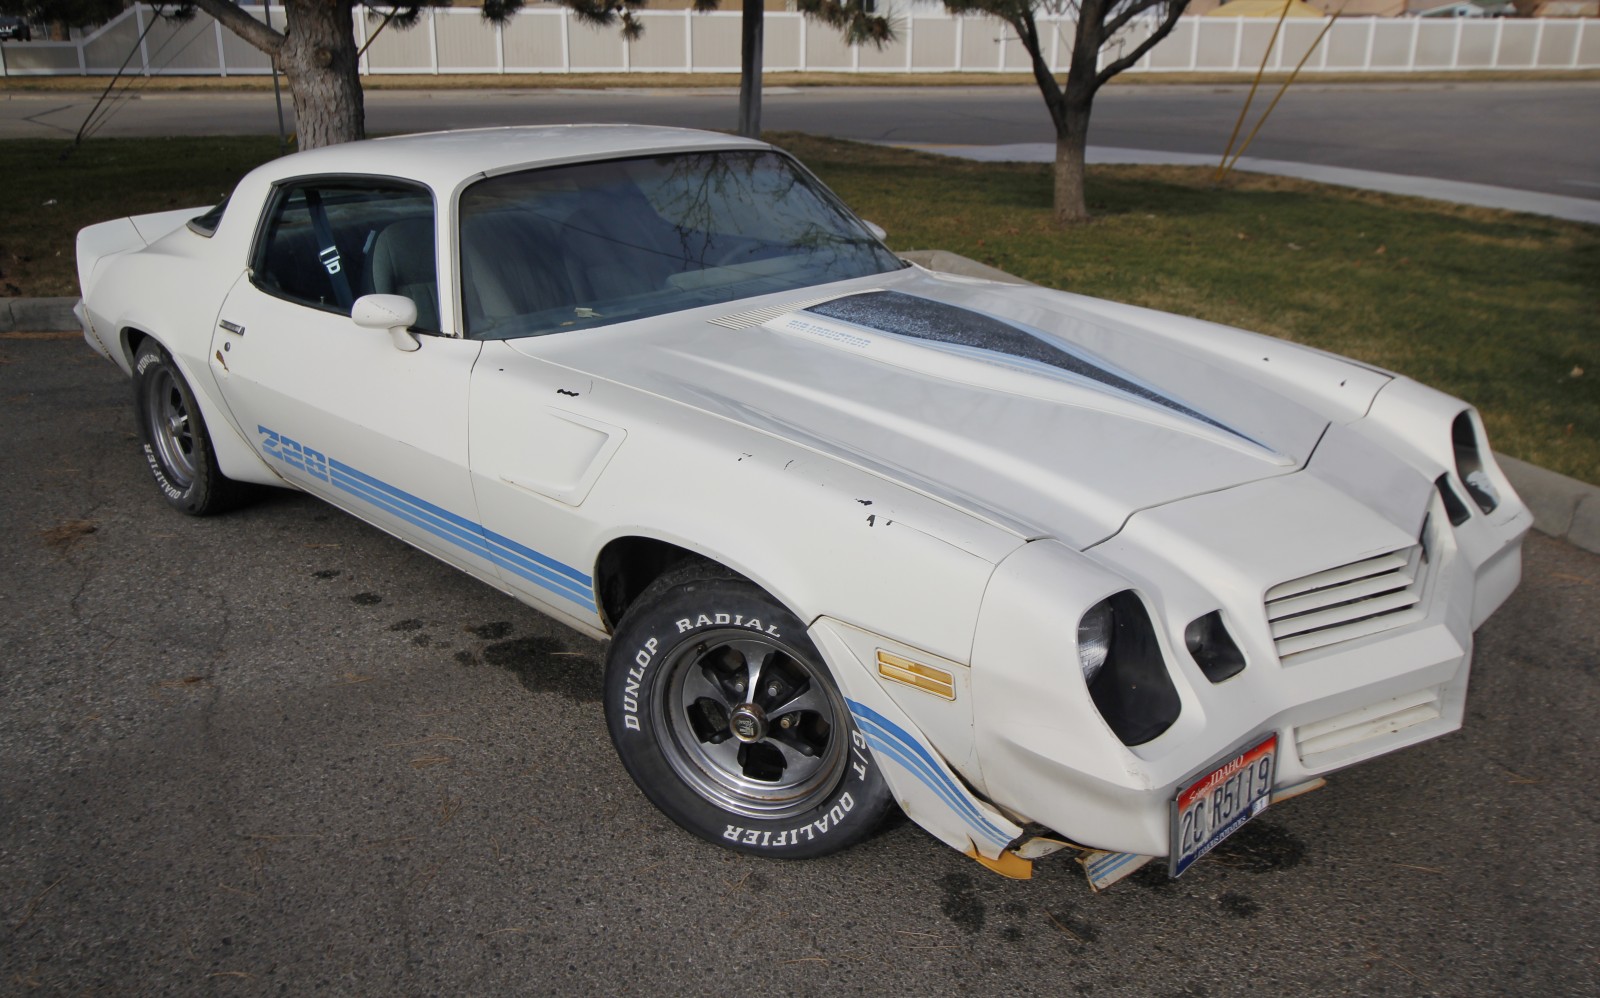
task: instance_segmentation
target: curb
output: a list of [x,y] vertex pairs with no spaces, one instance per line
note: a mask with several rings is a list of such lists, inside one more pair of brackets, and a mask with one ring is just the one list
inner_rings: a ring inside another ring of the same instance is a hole
[[[1508,456],[1497,454],[1496,458],[1514,489],[1533,513],[1537,530],[1594,553],[1600,553],[1600,488]],[[19,332],[72,332],[81,328],[71,310],[79,299],[72,297],[54,298],[0,298],[0,333]],[[934,271],[1015,284],[1030,283],[993,267],[944,250],[913,250],[899,253],[902,258]]]
[[1545,534],[1565,540],[1587,551],[1600,553],[1600,489],[1535,465],[1498,453],[1495,458],[1515,490],[1534,515],[1536,529]]
[[76,297],[60,297],[56,298],[0,298],[0,332],[26,331],[31,332],[68,332],[80,330],[80,325],[71,311],[80,299]]

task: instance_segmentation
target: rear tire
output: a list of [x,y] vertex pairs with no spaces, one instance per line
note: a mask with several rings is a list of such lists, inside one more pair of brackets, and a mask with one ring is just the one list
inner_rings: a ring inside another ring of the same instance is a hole
[[206,516],[232,509],[248,498],[248,487],[225,477],[216,462],[214,449],[194,394],[169,354],[152,340],[144,340],[135,352],[133,377],[135,409],[146,461],[161,493],[171,507],[189,515]]
[[704,569],[658,580],[629,608],[612,640],[605,680],[607,722],[613,742],[632,779],[659,809],[685,829],[710,842],[740,852],[784,858],[811,858],[843,850],[874,832],[893,803],[889,789],[838,688],[799,620],[754,584],[724,575],[708,578]]

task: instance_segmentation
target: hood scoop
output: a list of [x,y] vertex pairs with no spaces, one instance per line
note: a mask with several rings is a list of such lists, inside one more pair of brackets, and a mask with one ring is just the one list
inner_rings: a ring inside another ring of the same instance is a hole
[[[1285,467],[1293,462],[1270,447],[1085,350],[1042,331],[966,308],[896,291],[874,290],[812,303],[789,303],[788,309],[762,323],[767,328],[808,338],[893,365],[984,387],[1072,404],[1082,404],[1084,390],[1120,400],[1128,409],[1141,409],[1165,423],[1175,415],[1203,436],[1228,440]],[[946,355],[953,363],[941,363],[938,354]]]

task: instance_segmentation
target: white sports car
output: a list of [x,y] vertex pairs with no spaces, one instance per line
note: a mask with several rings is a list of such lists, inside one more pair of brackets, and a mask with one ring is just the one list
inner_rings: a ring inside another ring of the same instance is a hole
[[1004,875],[1027,876],[1034,858],[1071,847],[1100,887],[1161,856],[1174,877],[1270,803],[1316,786],[1328,772],[1457,729],[1462,719],[1474,630],[1515,588],[1529,515],[1501,474],[1470,406],[1401,377],[1300,346],[1221,326],[1054,291],[939,274],[905,263],[797,162],[767,144],[703,132],[621,125],[446,132],[355,143],[288,156],[253,170],[219,206],[125,218],[83,229],[77,247],[87,341],[131,375],[147,465],[171,506],[194,515],[223,511],[256,484],[303,488],[588,634],[610,638],[605,709],[614,745],[643,793],[687,831],[758,856],[810,857],[858,842],[896,804],[934,836]]

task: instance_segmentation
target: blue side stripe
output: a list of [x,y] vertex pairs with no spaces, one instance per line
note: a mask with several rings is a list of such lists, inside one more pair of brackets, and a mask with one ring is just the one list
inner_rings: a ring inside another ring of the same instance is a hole
[[592,588],[592,577],[505,536],[373,477],[337,460],[329,460],[329,466],[336,472],[344,474],[372,488],[428,514],[467,530],[472,534],[505,549],[509,556],[530,562],[565,577],[564,581],[577,584],[576,588]]
[[329,460],[332,485],[444,541],[466,550],[592,612],[596,609],[591,577],[478,524],[335,460]]
[[523,545],[512,539],[483,527],[483,533],[492,542],[521,557],[554,570],[585,587],[592,587],[593,581],[591,577],[571,567]]
[[594,610],[593,590],[580,587],[559,576],[539,568],[530,568],[493,550],[479,533],[472,533],[445,523],[427,518],[336,472],[333,477],[333,485],[441,539],[451,543],[506,569],[554,593],[579,604],[587,610]]
[[478,554],[488,558],[488,548],[480,532],[467,527],[460,527],[449,521],[425,515],[394,500],[387,494],[372,488],[335,470],[331,482],[345,491],[364,499],[369,503],[428,530],[441,538],[471,549]]
[[889,740],[890,736],[863,720],[863,726],[875,751],[879,751],[900,763],[960,815],[982,836],[1002,847],[1010,843],[1010,837],[993,826],[955,789],[942,778],[944,774],[935,770],[930,773],[923,761],[909,752],[898,742]]
[[1009,838],[980,826],[966,813],[962,805],[968,803],[953,795],[951,791],[932,780],[918,767],[917,760],[896,743],[888,741],[883,735],[863,722],[863,730],[867,733],[869,742],[875,753],[898,762],[928,787],[948,806],[966,820],[974,833],[996,845],[1003,847],[1009,843]]
[[336,459],[329,459],[329,465],[332,470],[349,476],[353,479],[379,491],[389,494],[449,522],[476,532],[481,529],[477,523],[437,506],[356,469]]
[[1009,844],[1011,837],[993,824],[974,806],[960,787],[954,783],[922,745],[896,724],[865,705],[848,699],[847,704],[869,738],[875,751],[881,751],[901,764],[933,791],[985,837],[1002,846]]
[[595,609],[595,602],[592,590],[555,584],[542,574],[528,569],[521,565],[491,552],[489,559],[527,580],[578,603],[591,611]]

